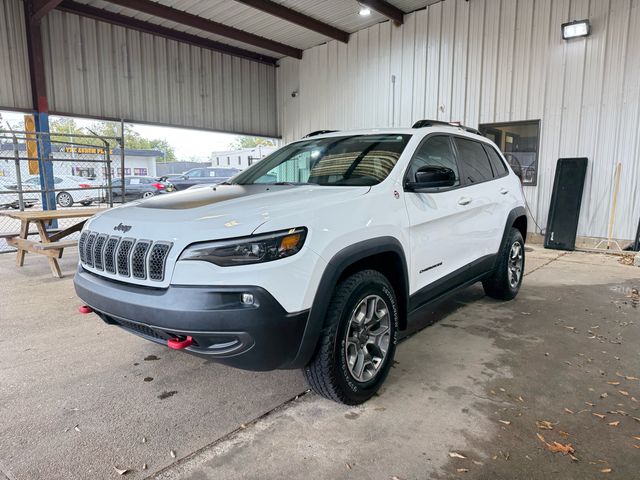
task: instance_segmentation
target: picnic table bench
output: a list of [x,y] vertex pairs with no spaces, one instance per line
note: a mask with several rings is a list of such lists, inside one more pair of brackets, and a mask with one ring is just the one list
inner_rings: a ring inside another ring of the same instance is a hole
[[[53,276],[59,278],[63,277],[57,260],[62,257],[63,249],[77,245],[77,240],[62,240],[75,232],[80,231],[89,217],[106,210],[105,208],[70,208],[62,210],[32,211],[0,212],[0,214],[21,221],[20,234],[9,234],[2,235],[8,244],[17,248],[16,264],[21,268],[24,264],[24,259],[27,252],[43,255],[47,257]],[[72,218],[83,218],[85,219],[67,228],[58,230],[53,233],[48,230],[48,226],[52,221]],[[35,224],[40,240],[29,240],[29,227],[31,223]]]

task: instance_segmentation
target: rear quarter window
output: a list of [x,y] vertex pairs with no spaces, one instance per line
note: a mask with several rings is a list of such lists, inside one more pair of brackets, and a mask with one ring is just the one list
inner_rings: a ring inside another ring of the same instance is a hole
[[492,146],[485,144],[483,145],[491,163],[495,176],[498,177],[506,176],[508,174],[508,170],[504,162],[496,151]]
[[455,137],[454,141],[456,145],[458,153],[458,163],[460,164],[464,178],[464,183],[471,184],[475,184],[494,179],[493,169],[486,153],[481,143],[461,137]]

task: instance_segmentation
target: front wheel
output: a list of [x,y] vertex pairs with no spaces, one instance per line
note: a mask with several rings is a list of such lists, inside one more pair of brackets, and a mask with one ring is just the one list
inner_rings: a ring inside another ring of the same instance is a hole
[[70,207],[73,205],[74,201],[72,195],[67,192],[60,192],[57,196],[57,202],[60,207]]
[[486,294],[491,297],[502,300],[512,300],[517,294],[521,286],[524,274],[525,258],[524,240],[519,230],[515,228],[511,228],[504,246],[500,252],[495,271],[490,277],[483,281],[483,286]]
[[394,358],[397,339],[399,316],[397,303],[393,289],[386,277],[374,270],[366,270],[354,274],[339,283],[331,300],[327,313],[326,325],[321,336],[314,358],[303,370],[305,377],[313,390],[328,399],[351,405],[363,403],[374,395],[385,380]]
[[153,197],[155,194],[155,193],[151,191],[147,191],[142,194],[142,198],[146,199],[149,198]]

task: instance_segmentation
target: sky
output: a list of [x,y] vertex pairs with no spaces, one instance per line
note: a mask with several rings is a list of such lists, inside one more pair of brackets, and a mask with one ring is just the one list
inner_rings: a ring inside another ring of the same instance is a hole
[[[228,150],[230,144],[239,136],[230,134],[188,129],[135,124],[130,124],[139,133],[143,136],[150,139],[165,139],[174,147],[177,160],[207,160],[212,152]],[[6,128],[6,120],[14,124],[23,121],[24,114],[6,111],[0,111],[2,122],[0,129]],[[95,120],[75,118],[76,122],[79,126],[89,127]]]

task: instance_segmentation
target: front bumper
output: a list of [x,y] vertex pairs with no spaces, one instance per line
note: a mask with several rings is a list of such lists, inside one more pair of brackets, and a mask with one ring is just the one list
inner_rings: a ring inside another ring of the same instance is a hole
[[[183,286],[173,285],[166,288],[153,288],[114,281],[95,275],[79,267],[74,279],[77,295],[107,323],[120,326],[129,331],[157,343],[166,345],[169,338],[192,336],[193,344],[185,349],[189,353],[211,359],[230,366],[250,370],[272,370],[289,366],[298,352],[307,323],[308,311],[289,314],[264,288],[252,286]],[[241,293],[251,293],[254,298],[254,305],[241,304]]]

